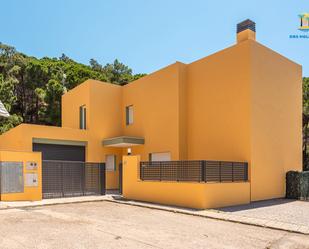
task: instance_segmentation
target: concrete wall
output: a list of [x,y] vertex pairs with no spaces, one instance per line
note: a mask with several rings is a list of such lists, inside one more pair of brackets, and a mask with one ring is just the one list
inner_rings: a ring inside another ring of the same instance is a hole
[[143,181],[139,180],[139,168],[140,156],[123,156],[123,196],[128,199],[138,200],[157,203],[200,209],[211,208],[250,203],[250,182],[228,183],[209,183],[187,182],[177,182]]
[[[24,186],[24,190],[22,193],[11,193],[1,194],[1,201],[33,201],[42,199],[42,177],[41,156],[41,152],[20,152],[4,151],[0,151],[0,161],[5,162],[23,162],[23,168],[24,184],[25,186],[25,178],[27,173],[38,173],[38,187],[30,187]],[[26,170],[26,164],[28,161],[33,162],[37,162],[38,166],[37,170]]]

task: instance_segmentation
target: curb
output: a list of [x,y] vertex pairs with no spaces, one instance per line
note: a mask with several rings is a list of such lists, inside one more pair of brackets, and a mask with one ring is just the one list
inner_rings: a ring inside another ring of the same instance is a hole
[[[0,209],[0,213],[2,210],[17,209],[21,209],[37,207],[49,206],[71,204],[79,203],[100,202],[104,202],[102,201],[133,206],[169,212],[205,218],[224,221],[253,226],[283,231],[293,233],[301,234],[305,235],[309,235],[309,226],[304,229],[306,231],[300,231],[303,229],[298,229],[300,226],[294,224],[286,223],[287,226],[294,226],[295,229],[289,229],[277,226],[268,225],[269,221],[260,219],[256,219],[248,217],[243,216],[233,217],[229,214],[224,213],[220,212],[213,212],[214,215],[193,213],[192,211],[187,211],[178,209],[161,206],[157,206],[146,204],[141,203],[133,202],[129,200],[123,201],[125,200],[105,199],[95,199],[91,200],[77,200],[65,202],[37,204],[33,204],[20,206],[8,206]],[[259,220],[264,221],[259,223],[252,221],[245,221],[250,219],[255,221]]]
[[[169,212],[182,214],[205,218],[230,222],[241,224],[248,225],[265,228],[282,231],[293,233],[301,234],[305,235],[309,235],[309,229],[308,227],[308,231],[302,231],[294,229],[289,229],[283,228],[279,226],[277,227],[269,225],[267,225],[268,221],[265,222],[265,224],[260,224],[252,222],[239,220],[239,219],[243,218],[250,219],[254,219],[249,217],[239,216],[240,217],[234,219],[226,217],[220,217],[216,215],[216,217],[210,215],[193,213],[189,211],[179,210],[157,206],[151,206],[143,204],[128,202],[126,201],[114,200],[108,199],[110,200],[104,200],[104,201],[121,204],[140,207],[156,210],[167,211]],[[286,223],[290,226],[295,226],[299,227],[298,225]],[[214,212],[215,215],[221,212]],[[229,216],[229,214],[225,214],[225,216]]]
[[97,202],[108,201],[104,199],[100,199],[96,200],[95,199],[93,200],[81,200],[65,202],[53,203],[38,204],[34,204],[19,206],[14,206],[0,207],[0,211],[4,210],[15,209],[22,209],[36,207],[50,206],[59,205],[71,204],[80,203]]

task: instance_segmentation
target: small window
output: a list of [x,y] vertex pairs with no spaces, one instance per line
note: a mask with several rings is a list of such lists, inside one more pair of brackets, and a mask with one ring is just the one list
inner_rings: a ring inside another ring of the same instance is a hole
[[133,124],[133,106],[131,105],[132,106],[127,106],[126,109],[126,125],[130,125]]
[[106,155],[106,170],[109,171],[115,171],[116,169],[116,156],[114,155]]
[[157,161],[171,161],[171,153],[169,152],[161,152],[159,153],[150,153],[149,156],[149,160],[154,162]]
[[86,129],[86,106],[84,105],[82,106],[80,106],[80,129],[86,130],[84,129]]

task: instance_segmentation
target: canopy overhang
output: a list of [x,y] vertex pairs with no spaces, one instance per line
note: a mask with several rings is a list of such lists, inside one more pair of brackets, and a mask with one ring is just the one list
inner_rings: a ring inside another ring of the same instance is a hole
[[144,138],[140,137],[121,136],[117,137],[116,137],[104,139],[102,143],[104,147],[130,147],[139,145],[143,145],[145,142]]

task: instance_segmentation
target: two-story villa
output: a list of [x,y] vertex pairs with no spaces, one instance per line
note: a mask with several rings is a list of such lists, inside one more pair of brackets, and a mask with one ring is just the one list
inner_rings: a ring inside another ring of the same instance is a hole
[[143,161],[198,160],[241,161],[249,164],[250,201],[281,197],[285,195],[285,173],[289,170],[301,170],[302,164],[302,70],[301,66],[257,42],[254,22],[247,20],[238,24],[236,44],[214,54],[188,64],[177,62],[126,85],[122,86],[89,79],[64,95],[62,99],[62,127],[55,127],[26,124],[22,124],[0,136],[0,149],[5,150],[34,151],[42,151],[43,160],[52,160],[98,162],[106,162],[106,185],[108,189],[119,189],[119,180],[118,171],[123,155],[127,155],[129,149],[132,155],[140,155]]

